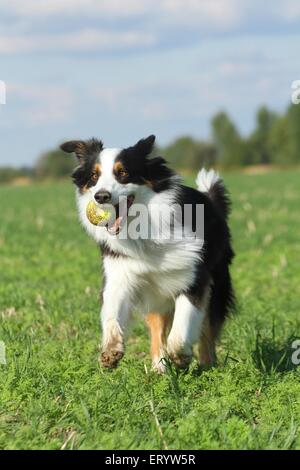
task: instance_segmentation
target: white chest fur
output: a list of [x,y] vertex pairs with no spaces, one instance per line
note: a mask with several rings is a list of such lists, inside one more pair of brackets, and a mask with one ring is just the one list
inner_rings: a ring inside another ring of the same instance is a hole
[[107,284],[112,283],[129,292],[132,303],[140,309],[142,306],[144,314],[152,310],[167,311],[173,306],[175,298],[192,284],[195,274],[195,262],[199,257],[199,251],[187,250],[184,242],[155,246],[151,246],[150,250],[146,248],[144,252],[135,257],[120,257],[116,258],[108,256],[104,260],[104,266]]
[[[165,239],[157,241],[140,239],[134,240],[129,238],[123,239],[109,236],[105,228],[94,226],[89,222],[86,216],[86,206],[91,196],[88,194],[79,196],[77,200],[80,219],[87,232],[94,238],[97,243],[104,243],[113,252],[120,256],[105,256],[104,265],[106,285],[104,291],[114,291],[116,296],[121,294],[118,289],[128,293],[133,304],[139,308],[143,307],[145,312],[155,309],[168,309],[174,302],[175,298],[192,284],[195,276],[195,268],[200,256],[202,244],[200,239],[182,238],[177,240]],[[161,202],[170,203],[174,197],[173,192],[152,197],[161,206]]]

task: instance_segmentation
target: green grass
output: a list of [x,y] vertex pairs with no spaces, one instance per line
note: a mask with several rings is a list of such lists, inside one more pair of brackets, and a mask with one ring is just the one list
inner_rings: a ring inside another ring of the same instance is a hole
[[291,359],[293,338],[300,337],[300,172],[287,172],[256,176],[234,175],[225,178],[233,198],[233,211],[231,219],[236,257],[232,271],[239,304],[237,316],[227,323],[218,349],[219,367],[200,373],[195,361],[187,374],[171,369],[163,378],[150,371],[149,340],[144,323],[137,320],[128,341],[127,352],[118,369],[112,372],[103,372],[98,365],[99,317],[100,260],[97,248],[77,222],[72,183],[0,188],[1,219],[0,232],[0,340],[5,342],[7,350],[7,365],[0,365],[0,449],[59,449],[63,447],[69,449],[160,449],[166,446],[170,449],[300,449],[300,367],[293,366]]

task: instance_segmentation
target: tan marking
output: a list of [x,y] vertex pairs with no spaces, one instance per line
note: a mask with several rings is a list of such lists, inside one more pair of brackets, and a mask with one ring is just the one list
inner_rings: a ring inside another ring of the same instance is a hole
[[84,185],[84,186],[80,188],[80,193],[83,194],[87,192],[89,188],[88,189],[87,185]]
[[[93,167],[93,172],[91,172],[95,174],[99,177],[101,174],[101,164],[99,163],[95,163]],[[89,189],[89,188],[87,184],[80,188],[80,193],[82,194],[86,193]]]
[[143,178],[143,180],[146,186],[150,188],[151,190],[153,187],[153,183],[149,180]]
[[99,177],[101,174],[101,170],[102,172],[101,165],[100,163],[96,163],[93,168],[93,170]]
[[171,316],[166,314],[161,314],[154,312],[150,312],[146,317],[146,322],[148,326],[150,332],[151,342],[151,355],[153,363],[154,363],[160,360],[162,354],[165,349],[166,341],[166,337],[170,326],[171,320]]
[[114,171],[117,172],[122,171],[124,169],[122,163],[119,161],[117,161],[114,165]]

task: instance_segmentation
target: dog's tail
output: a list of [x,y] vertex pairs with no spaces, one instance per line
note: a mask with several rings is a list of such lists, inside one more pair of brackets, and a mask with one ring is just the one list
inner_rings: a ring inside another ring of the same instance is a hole
[[223,181],[220,177],[218,173],[213,170],[212,169],[208,171],[203,168],[199,172],[196,179],[196,183],[199,191],[207,194],[224,218],[227,219],[230,211],[230,202],[227,191],[224,185]]
[[[230,274],[229,267],[234,256],[230,241],[230,233],[228,228],[227,238],[227,242],[223,250],[222,257],[214,268],[212,274],[213,285],[210,298],[209,315],[211,326],[217,335],[225,319],[228,315],[230,311],[235,311],[235,297]],[[230,203],[229,196],[222,180],[214,170],[207,171],[203,168],[198,174],[196,181],[197,186],[199,191],[207,194],[223,219],[227,220],[230,210]]]

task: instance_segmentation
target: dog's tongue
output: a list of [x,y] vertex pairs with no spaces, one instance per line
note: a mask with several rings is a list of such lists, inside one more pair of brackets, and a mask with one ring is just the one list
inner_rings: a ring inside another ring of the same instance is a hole
[[110,234],[114,235],[118,234],[122,227],[122,224],[126,219],[128,209],[127,202],[127,198],[125,198],[120,201],[119,206],[119,212],[118,216],[112,225],[109,225],[108,230]]

